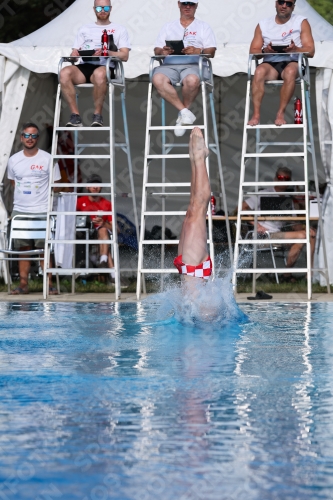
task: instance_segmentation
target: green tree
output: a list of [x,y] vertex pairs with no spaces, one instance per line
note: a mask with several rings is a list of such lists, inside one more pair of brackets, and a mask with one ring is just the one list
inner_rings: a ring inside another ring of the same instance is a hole
[[333,5],[332,0],[307,0],[310,5],[325,19],[331,24],[333,24]]

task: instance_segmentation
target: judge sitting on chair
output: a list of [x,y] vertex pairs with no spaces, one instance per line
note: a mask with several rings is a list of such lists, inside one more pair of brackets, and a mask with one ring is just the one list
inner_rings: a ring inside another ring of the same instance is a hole
[[[77,210],[91,212],[96,211],[96,215],[90,216],[95,231],[96,239],[101,240],[109,240],[112,233],[112,216],[99,214],[98,212],[105,211],[112,211],[112,206],[110,201],[99,195],[101,188],[98,184],[102,183],[102,178],[97,174],[92,174],[87,179],[86,183],[96,183],[96,186],[88,187],[87,188],[89,195],[87,196],[79,196],[77,202]],[[97,267],[104,268],[110,268],[110,275],[113,280],[115,277],[115,273],[113,261],[111,254],[110,244],[106,243],[100,243],[100,261]]]
[[107,90],[106,65],[107,57],[102,57],[101,40],[104,29],[109,35],[113,35],[114,44],[112,50],[108,50],[108,56],[116,57],[123,61],[127,61],[129,56],[130,44],[127,30],[122,26],[109,20],[112,8],[110,0],[95,0],[93,9],[96,16],[96,22],[85,25],[80,28],[74,42],[71,57],[77,58],[80,57],[79,51],[93,51],[94,58],[81,60],[80,64],[68,66],[62,69],[60,73],[60,82],[62,92],[70,108],[71,114],[70,119],[66,125],[68,127],[82,127],[82,122],[76,99],[76,91],[74,86],[79,84],[90,83],[94,85],[93,97],[94,101],[94,112],[92,122],[90,126],[95,127],[103,126],[102,108]]
[[[285,210],[293,208],[291,197],[286,197],[282,195],[278,195],[278,193],[286,192],[288,186],[284,185],[279,185],[279,182],[287,182],[292,180],[292,173],[290,169],[286,167],[279,167],[273,180],[277,182],[276,186],[268,187],[260,191],[260,195],[255,195],[250,197],[243,201],[242,208],[243,211],[260,209],[273,210]],[[305,229],[301,229],[299,224],[295,224],[292,230],[283,231],[284,221],[266,220],[257,223],[257,232],[263,234],[267,232],[274,239],[306,239],[306,233]],[[289,249],[287,257],[286,268],[293,268],[305,243],[292,243],[283,245]],[[311,260],[313,259],[316,231],[310,227]],[[294,282],[295,280],[290,273],[285,273],[282,277],[282,281],[287,281]],[[280,204],[286,201],[290,206],[284,207]],[[263,204],[263,200],[269,202],[271,206]]]
[[[199,91],[200,83],[198,61],[198,56],[204,53],[214,58],[216,47],[216,40],[212,30],[208,24],[194,17],[198,6],[198,0],[189,1],[179,0],[178,4],[180,11],[180,18],[163,26],[155,43],[155,55],[169,56],[174,54],[174,49],[166,43],[172,41],[182,41],[184,46],[179,59],[184,58],[184,62],[173,63],[173,58],[166,57],[160,67],[155,68],[152,81],[160,96],[175,107],[178,111],[175,133],[176,136],[182,136],[186,133],[182,126],[193,124],[197,117],[189,110]],[[182,98],[178,97],[178,93],[173,86],[178,83],[182,83]],[[203,71],[207,71],[206,66]]]
[[253,115],[248,124],[254,126],[258,125],[260,121],[260,108],[264,93],[265,81],[283,79],[280,95],[280,105],[275,120],[275,125],[279,126],[286,124],[285,115],[286,108],[294,92],[296,80],[298,76],[298,59],[297,52],[304,52],[310,57],[314,56],[315,48],[310,25],[304,16],[294,14],[296,0],[276,0],[275,4],[276,10],[276,15],[260,21],[256,28],[250,48],[250,54],[256,54],[263,53],[263,62],[257,66],[252,84]]
[[[39,130],[36,124],[30,122],[23,125],[21,131],[21,142],[24,149],[9,158],[7,170],[7,176],[14,188],[14,205],[11,217],[30,215],[39,216],[45,220],[48,208],[48,196],[50,169],[52,166],[52,158],[50,154],[38,148]],[[20,285],[11,292],[12,295],[25,294],[29,294],[28,284],[28,280],[30,269],[30,260],[19,260]],[[32,250],[33,243],[36,248],[44,248],[45,243],[44,240],[18,240],[15,247],[22,251]],[[54,183],[61,179],[58,163],[54,164]],[[54,295],[58,293],[56,289],[52,286],[52,276],[50,273],[49,278],[49,294]],[[44,266],[44,261],[40,261],[43,268]]]

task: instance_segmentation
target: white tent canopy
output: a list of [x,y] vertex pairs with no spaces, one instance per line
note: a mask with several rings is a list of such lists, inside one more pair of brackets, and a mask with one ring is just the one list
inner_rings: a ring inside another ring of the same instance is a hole
[[[75,35],[80,26],[95,20],[92,0],[76,0],[67,10],[42,28],[27,36],[8,44],[0,44],[0,87],[2,107],[0,122],[1,143],[0,148],[0,179],[2,179],[10,156],[25,99],[30,73],[57,73],[59,57],[69,55]],[[255,27],[260,19],[274,15],[275,11],[274,2],[265,0],[236,0],[232,3],[221,0],[206,0],[199,2],[197,17],[209,23],[216,34],[218,49],[213,62],[214,74],[223,77],[247,72],[248,51]],[[149,58],[153,53],[154,41],[161,27],[165,22],[175,19],[180,15],[176,0],[152,0],[139,2],[135,0],[113,0],[112,20],[127,27],[131,38],[132,48],[129,61],[124,65],[126,78],[135,78],[148,72]],[[333,89],[333,27],[328,23],[304,0],[297,0],[295,12],[308,17],[316,44],[316,53],[310,65],[317,67],[317,106],[322,158],[328,181],[333,176],[332,133],[333,127],[331,106]],[[333,210],[333,198],[329,197],[327,205],[327,213]],[[329,258],[332,263],[331,282],[333,282],[333,259]],[[0,213],[0,225],[6,216]],[[331,253],[333,258],[333,241]],[[328,229],[325,234],[331,234]]]

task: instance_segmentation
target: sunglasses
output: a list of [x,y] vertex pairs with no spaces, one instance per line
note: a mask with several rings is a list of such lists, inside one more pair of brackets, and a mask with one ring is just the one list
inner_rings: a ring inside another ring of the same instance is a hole
[[[103,6],[98,6],[96,7],[95,8],[96,12],[99,13],[103,10],[105,11],[103,12],[109,12],[111,10],[111,6],[107,6],[101,7]],[[290,3],[289,1],[288,3]]]
[[27,133],[23,133],[21,134],[25,139],[29,139],[31,137],[33,139],[37,139],[39,136],[39,134],[33,133],[29,134]]
[[191,2],[182,2],[181,1],[182,5],[187,6],[193,7],[194,6],[198,4]]
[[290,176],[281,175],[277,175],[276,178],[280,181],[289,181],[291,180]]
[[281,6],[285,4],[286,4],[287,7],[290,8],[293,6],[294,6],[294,2],[282,0],[277,0],[277,3]]

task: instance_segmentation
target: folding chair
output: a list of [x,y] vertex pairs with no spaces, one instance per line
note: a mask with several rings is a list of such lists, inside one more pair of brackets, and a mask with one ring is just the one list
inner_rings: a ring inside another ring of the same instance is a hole
[[[274,252],[278,251],[283,253],[283,258],[286,265],[286,260],[283,249],[282,244],[283,240],[281,240],[281,245],[272,244],[268,241],[271,239],[269,231],[262,233],[253,234],[256,232],[253,230],[248,230],[244,239],[246,240],[255,239],[260,239],[267,240],[260,244],[255,244],[243,245],[242,248],[243,252],[252,255],[252,261],[253,263],[254,254],[260,254],[269,252],[271,256],[273,267],[275,269],[277,268],[275,258]],[[278,273],[274,273],[276,278],[276,283],[279,284],[279,280]],[[257,279],[260,275],[260,272],[256,276]],[[240,240],[242,238],[240,232]]]
[[44,239],[45,241],[46,236],[47,218],[36,215],[15,215],[11,221],[11,226],[8,244],[8,249],[0,249],[0,252],[5,256],[0,258],[6,262],[8,280],[8,294],[10,294],[10,287],[11,283],[9,266],[9,262],[24,260],[37,261],[44,260],[43,254],[46,248],[23,251],[17,250],[14,249],[14,241],[18,239],[30,240],[35,239]]

